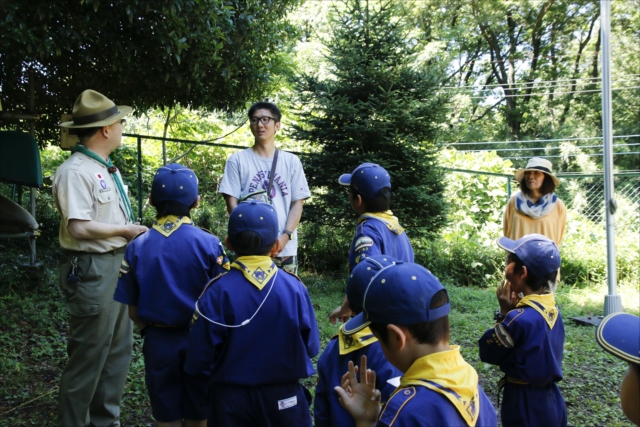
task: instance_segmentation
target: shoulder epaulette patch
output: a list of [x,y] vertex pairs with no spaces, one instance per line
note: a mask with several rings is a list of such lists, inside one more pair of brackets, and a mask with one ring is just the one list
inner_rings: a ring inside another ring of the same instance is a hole
[[415,386],[409,386],[411,387],[400,388],[396,390],[386,403],[379,418],[379,422],[384,425],[392,426],[400,413],[409,401],[416,396],[416,390]]
[[214,233],[213,233],[207,229],[201,227],[197,227],[200,229],[210,234],[215,236]]

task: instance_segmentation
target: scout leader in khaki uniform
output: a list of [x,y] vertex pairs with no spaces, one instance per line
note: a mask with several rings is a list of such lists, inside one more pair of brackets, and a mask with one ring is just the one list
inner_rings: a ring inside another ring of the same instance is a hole
[[59,283],[65,297],[70,318],[70,327],[67,346],[69,360],[61,379],[59,395],[58,424],[62,426],[119,426],[120,409],[119,405],[130,363],[132,340],[132,326],[126,306],[113,300],[119,269],[127,242],[146,228],[133,222],[133,213],[119,173],[109,158],[109,154],[121,145],[123,117],[131,112],[131,106],[117,106],[103,95],[92,90],[85,90],[77,99],[73,108],[72,121],[61,123],[62,127],[76,129],[80,140],[73,153],[56,171],[53,182],[54,201],[61,217],[59,240],[65,255],[65,262],[61,267]]

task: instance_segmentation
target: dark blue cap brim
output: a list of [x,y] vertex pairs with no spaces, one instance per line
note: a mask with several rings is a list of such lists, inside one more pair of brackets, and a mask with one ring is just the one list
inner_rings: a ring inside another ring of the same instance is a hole
[[352,174],[344,174],[339,177],[338,182],[341,185],[346,186],[350,186]]
[[496,244],[501,248],[509,252],[514,253],[515,253],[516,243],[516,241],[503,236],[503,237],[496,239]]
[[596,340],[601,347],[615,356],[628,362],[640,365],[640,317],[626,313],[615,313],[605,317],[598,327],[596,333]]
[[353,334],[369,326],[371,322],[366,320],[366,317],[364,312],[359,313],[359,314],[352,318],[343,325],[343,332],[348,335]]

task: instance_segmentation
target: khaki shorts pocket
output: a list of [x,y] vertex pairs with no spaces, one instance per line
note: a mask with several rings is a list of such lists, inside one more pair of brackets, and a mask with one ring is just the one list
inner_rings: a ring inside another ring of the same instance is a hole
[[98,314],[100,310],[100,304],[87,304],[71,303],[67,303],[67,311],[73,316],[78,317],[82,317],[93,316]]

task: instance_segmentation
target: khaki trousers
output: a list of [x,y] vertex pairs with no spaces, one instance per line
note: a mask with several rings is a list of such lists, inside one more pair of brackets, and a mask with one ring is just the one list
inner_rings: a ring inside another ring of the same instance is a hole
[[[71,252],[67,254],[67,261],[60,269],[59,284],[67,303],[67,310],[70,315],[70,326],[67,345],[67,351],[69,359],[61,378],[59,394],[58,421],[59,426],[69,427],[94,426],[120,426],[120,402],[129,368],[132,346],[132,323],[128,316],[128,307],[113,300],[124,249],[117,250],[102,254]],[[77,260],[77,275],[80,281],[74,284],[67,280],[71,267],[71,260],[74,256]]]

